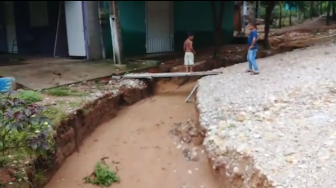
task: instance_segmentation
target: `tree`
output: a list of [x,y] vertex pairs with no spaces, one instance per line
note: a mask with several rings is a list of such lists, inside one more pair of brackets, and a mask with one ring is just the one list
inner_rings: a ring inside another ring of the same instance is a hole
[[283,5],[281,1],[280,0],[278,7],[279,5],[279,19],[278,28],[281,28],[282,26],[282,5]]
[[292,9],[295,2],[293,1],[286,1],[286,2],[289,6],[289,24],[291,27],[292,23]]
[[311,1],[310,4],[310,19],[312,19],[314,15],[314,1]]
[[219,16],[217,13],[217,6],[216,2],[218,1],[211,1],[212,13],[214,28],[214,52],[213,56],[214,58],[219,57],[219,52],[221,45],[222,41],[221,34],[223,20],[224,10],[225,1],[220,1],[219,12]]
[[255,23],[256,19],[256,14],[254,13],[256,13],[254,8],[256,3],[258,2],[256,1],[247,1],[248,5],[250,8],[253,7],[252,12],[250,9],[249,11],[249,15],[248,17],[249,23]]
[[332,17],[331,15],[332,19],[335,19],[336,15],[336,7],[334,1],[331,6],[332,6]]
[[264,3],[266,11],[265,14],[264,23],[265,21],[264,38],[264,46],[265,48],[269,48],[269,43],[268,39],[269,35],[271,20],[272,20],[271,16],[274,8],[275,6],[279,1],[264,1],[261,3]]
[[238,12],[238,22],[240,23],[235,26],[235,30],[239,32],[237,33],[241,33],[242,29],[242,16],[241,11],[242,13],[241,9],[243,2],[244,1],[235,1],[235,13]]
[[331,24],[330,23],[330,12],[332,1],[328,1],[327,8],[326,24],[327,25]]

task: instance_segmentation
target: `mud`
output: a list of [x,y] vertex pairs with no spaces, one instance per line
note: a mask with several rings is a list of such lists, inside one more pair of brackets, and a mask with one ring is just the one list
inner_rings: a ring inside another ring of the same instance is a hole
[[[98,127],[90,136],[86,138],[83,145],[80,149],[79,153],[76,152],[70,156],[45,187],[46,188],[62,188],[66,187],[77,188],[92,188],[96,186],[83,183],[83,178],[92,172],[94,165],[102,158],[108,157],[106,163],[113,169],[118,169],[118,175],[121,179],[120,183],[113,184],[111,187],[116,188],[130,188],[134,187],[141,188],[155,187],[168,188],[214,188],[218,187],[214,183],[205,153],[201,147],[195,146],[197,141],[198,133],[194,128],[193,120],[197,119],[194,109],[194,105],[183,101],[195,83],[189,83],[177,89],[175,85],[171,83],[159,83],[157,84],[157,92],[155,96],[143,100],[129,107],[122,108],[116,117]],[[180,128],[176,136],[170,136],[171,129]],[[192,140],[182,138],[188,137],[187,132],[193,137]]]

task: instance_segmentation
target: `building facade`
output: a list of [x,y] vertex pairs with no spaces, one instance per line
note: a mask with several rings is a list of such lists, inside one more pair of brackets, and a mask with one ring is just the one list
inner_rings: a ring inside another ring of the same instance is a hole
[[[139,56],[151,53],[156,53],[174,51],[178,51],[183,49],[183,43],[187,36],[187,32],[193,32],[195,36],[194,46],[196,49],[209,47],[213,45],[214,31],[211,3],[210,1],[118,1],[118,8],[122,51],[124,57]],[[222,44],[228,44],[232,41],[234,26],[234,1],[226,1],[225,3],[224,16],[222,26]]]
[[5,53],[18,53],[23,55],[69,57],[82,57],[88,59],[99,59],[103,57],[103,48],[101,40],[101,31],[99,22],[98,3],[94,1],[2,1],[0,7],[0,52]]

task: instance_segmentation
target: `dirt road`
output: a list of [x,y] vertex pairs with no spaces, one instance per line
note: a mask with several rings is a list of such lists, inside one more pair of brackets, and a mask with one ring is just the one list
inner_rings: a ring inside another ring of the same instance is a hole
[[70,157],[66,161],[61,168],[48,184],[44,188],[62,188],[66,187],[77,188],[89,188],[94,186],[83,183],[82,178],[91,173],[96,162],[103,157],[110,157],[105,161],[113,167],[113,162],[120,162],[117,165],[121,182],[112,186],[115,188],[184,188],[216,188],[208,162],[204,155],[198,152],[199,161],[186,161],[181,150],[177,148],[177,144],[168,134],[174,123],[184,122],[189,118],[195,119],[196,115],[194,104],[187,104],[183,102],[195,83],[190,83],[176,90],[176,85],[165,85],[160,88],[160,93],[150,99],[147,99],[120,111],[117,117],[97,128],[95,132],[86,140],[80,149],[80,153],[75,153]]

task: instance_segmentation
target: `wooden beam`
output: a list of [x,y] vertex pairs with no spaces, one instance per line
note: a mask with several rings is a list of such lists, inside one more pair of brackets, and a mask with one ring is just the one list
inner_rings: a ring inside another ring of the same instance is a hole
[[190,99],[196,91],[198,87],[198,82],[193,88],[192,90],[186,99],[185,103],[186,102],[187,103],[191,102]]
[[118,78],[135,79],[141,79],[146,78],[144,79],[153,78],[166,78],[179,77],[198,76],[204,76],[221,74],[223,72],[217,71],[206,71],[202,72],[179,72],[161,73],[140,73],[128,74],[121,76],[114,77],[114,76],[111,78]]

